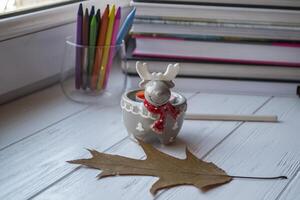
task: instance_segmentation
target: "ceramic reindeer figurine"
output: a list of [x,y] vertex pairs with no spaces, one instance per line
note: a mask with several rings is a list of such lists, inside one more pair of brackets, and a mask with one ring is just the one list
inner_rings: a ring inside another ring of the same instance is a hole
[[142,80],[139,85],[143,90],[135,90],[127,92],[122,96],[121,105],[123,112],[123,120],[129,134],[131,134],[135,137],[146,142],[153,142],[158,139],[162,144],[168,144],[174,141],[180,130],[184,119],[184,115],[187,107],[185,97],[180,94],[171,91],[170,89],[174,87],[173,81],[179,71],[179,64],[169,64],[166,71],[163,73],[159,72],[155,73],[156,72],[150,73],[148,70],[147,63],[136,62],[136,69],[139,75]]

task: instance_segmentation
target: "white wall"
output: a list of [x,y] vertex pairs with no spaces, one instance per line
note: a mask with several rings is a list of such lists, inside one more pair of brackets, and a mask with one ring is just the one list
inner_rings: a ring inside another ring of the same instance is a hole
[[[0,42],[0,71],[1,69],[0,78],[0,103],[2,96],[2,100],[18,96],[18,94],[12,95],[13,90],[20,95],[29,91],[33,86],[36,90],[38,87],[33,85],[33,84],[45,79],[53,77],[59,73],[63,59],[65,43],[65,37],[74,34],[75,23],[69,24],[31,34],[16,38]],[[57,80],[58,75],[53,80],[53,81]],[[23,89],[23,92],[17,89]],[[43,83],[38,85],[43,86]]]

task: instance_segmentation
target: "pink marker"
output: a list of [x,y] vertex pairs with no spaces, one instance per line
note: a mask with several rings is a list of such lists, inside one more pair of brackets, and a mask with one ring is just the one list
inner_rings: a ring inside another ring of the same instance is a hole
[[103,88],[107,88],[106,87],[108,80],[109,76],[113,61],[113,58],[115,54],[116,46],[115,48],[117,35],[119,28],[121,16],[121,9],[119,6],[118,9],[116,13],[115,20],[113,28],[111,43],[111,47],[109,53],[109,57],[107,67],[106,73],[105,75]]

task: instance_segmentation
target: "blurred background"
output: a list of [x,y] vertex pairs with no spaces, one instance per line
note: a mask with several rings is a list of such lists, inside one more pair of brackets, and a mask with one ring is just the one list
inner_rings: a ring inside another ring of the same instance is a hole
[[27,10],[35,8],[38,8],[46,6],[52,6],[57,4],[74,2],[74,0],[0,0],[0,15],[9,14]]

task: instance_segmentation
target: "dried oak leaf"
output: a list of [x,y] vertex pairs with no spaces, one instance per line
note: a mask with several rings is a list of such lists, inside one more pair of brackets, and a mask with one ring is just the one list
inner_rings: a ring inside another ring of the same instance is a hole
[[151,145],[140,141],[139,142],[147,157],[145,160],[140,160],[98,152],[94,150],[88,150],[92,154],[92,158],[69,161],[67,162],[74,164],[79,164],[102,170],[102,171],[98,176],[99,178],[117,175],[139,175],[159,177],[159,180],[153,184],[150,190],[151,194],[156,194],[157,191],[161,189],[181,185],[193,185],[200,189],[201,189],[226,183],[232,180],[232,177],[226,174],[226,172],[216,166],[215,164],[206,162],[199,159],[195,156],[186,148],[186,159],[179,159],[171,156],[159,151]]

